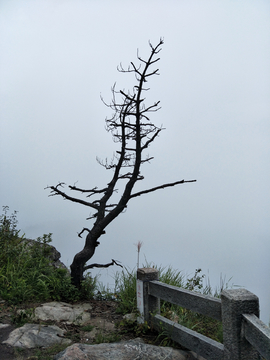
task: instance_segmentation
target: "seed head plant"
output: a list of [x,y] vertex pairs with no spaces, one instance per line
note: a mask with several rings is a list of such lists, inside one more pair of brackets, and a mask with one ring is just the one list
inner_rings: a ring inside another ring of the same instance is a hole
[[137,244],[134,245],[137,246],[137,254],[138,252],[137,259],[137,270],[139,267],[139,260],[140,250],[143,244],[143,242],[139,241],[138,240]]

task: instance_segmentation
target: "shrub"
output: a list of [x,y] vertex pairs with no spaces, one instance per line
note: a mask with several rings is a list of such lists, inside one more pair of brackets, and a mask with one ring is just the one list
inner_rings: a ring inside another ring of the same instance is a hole
[[50,263],[51,260],[49,256],[50,249],[48,245],[52,240],[51,238],[52,234],[45,234],[29,245],[29,242],[25,241],[24,236],[19,236],[19,232],[17,226],[16,212],[9,216],[8,213],[9,208],[6,205],[3,209],[3,213],[0,217],[0,297],[12,304],[16,304],[29,301],[46,301],[50,299],[60,301],[69,301],[73,302],[82,299],[88,299],[93,296],[96,284],[96,278],[92,279],[88,274],[83,282],[81,292],[71,283],[71,279],[69,273],[66,269],[53,267]]

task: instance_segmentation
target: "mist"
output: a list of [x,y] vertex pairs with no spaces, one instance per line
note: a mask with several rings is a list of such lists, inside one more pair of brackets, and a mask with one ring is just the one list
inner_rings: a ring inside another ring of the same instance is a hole
[[[160,75],[150,79],[147,101],[161,101],[161,109],[150,118],[152,122],[165,128],[149,149],[149,155],[154,157],[150,164],[143,164],[144,179],[136,189],[144,189],[183,179],[196,179],[197,183],[189,183],[151,193],[131,200],[127,209],[107,229],[91,262],[108,263],[114,258],[129,269],[135,269],[137,260],[136,243],[142,240],[141,265],[147,261],[160,266],[171,266],[190,276],[198,267],[209,277],[212,287],[219,286],[221,277],[233,285],[242,286],[260,297],[261,319],[268,324],[270,320],[270,288],[269,284],[270,264],[269,158],[270,112],[270,4],[266,1],[146,1],[29,1],[0,1],[0,89],[1,93],[0,108],[1,127],[0,134],[0,205],[18,211],[19,229],[30,239],[52,232],[53,244],[62,254],[61,260],[69,267],[75,254],[83,248],[85,241],[77,236],[83,227],[91,228],[89,209],[62,199],[58,196],[49,197],[50,191],[46,187],[62,182],[84,188],[102,187],[108,183],[112,175],[98,164],[96,157],[110,160],[117,146],[105,129],[105,118],[112,113],[101,101],[100,96],[108,103],[111,99],[111,88],[115,82],[117,89],[131,89],[134,84],[133,75],[117,73],[117,65],[129,66],[130,61],[136,62],[137,49],[141,57],[149,57],[149,41],[155,45],[162,36],[164,40],[158,65]],[[93,270],[93,275],[98,273],[105,286],[114,287],[114,274],[120,269],[115,267],[102,270]]]

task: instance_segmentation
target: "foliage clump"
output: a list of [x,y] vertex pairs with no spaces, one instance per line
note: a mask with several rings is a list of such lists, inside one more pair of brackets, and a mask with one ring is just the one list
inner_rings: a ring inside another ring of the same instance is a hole
[[71,302],[88,298],[93,296],[97,278],[93,279],[87,275],[82,284],[80,291],[71,283],[70,275],[67,269],[63,268],[57,268],[51,265],[51,260],[49,256],[50,249],[48,245],[52,240],[52,234],[45,234],[30,245],[24,237],[19,235],[20,230],[17,230],[17,212],[15,211],[9,216],[9,207],[3,206],[3,213],[0,217],[0,298],[14,305],[24,302],[28,302],[53,300]]

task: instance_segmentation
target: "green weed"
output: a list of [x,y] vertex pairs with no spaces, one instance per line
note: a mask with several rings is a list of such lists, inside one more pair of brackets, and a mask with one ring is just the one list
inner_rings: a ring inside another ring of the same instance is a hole
[[126,268],[119,273],[118,271],[115,276],[115,289],[114,291],[119,301],[118,304],[117,312],[124,314],[130,313],[136,311],[137,306],[136,303],[136,271],[129,272]]
[[51,234],[45,234],[34,242],[26,241],[24,237],[19,235],[20,230],[17,230],[17,223],[16,212],[10,215],[8,213],[9,209],[6,205],[3,209],[3,213],[0,217],[0,298],[14,305],[24,302],[44,301],[51,300],[70,302],[87,299],[93,297],[97,283],[97,278],[92,278],[88,273],[82,283],[82,287],[80,291],[71,283],[71,278],[67,269],[53,267],[50,263],[50,247],[47,245],[52,241]]
[[91,332],[94,328],[94,326],[89,324],[89,325],[82,326],[81,329],[83,331],[87,332]]
[[103,283],[99,282],[97,284],[96,290],[97,289],[95,294],[94,296],[95,300],[98,300],[103,301],[101,300],[111,301],[116,299],[114,292],[112,292],[108,286],[106,287]]
[[51,360],[54,358],[54,354],[55,355],[64,350],[65,350],[68,345],[62,344],[56,344],[52,346],[47,348],[37,349],[35,351],[34,356],[30,358],[37,360]]
[[30,321],[34,316],[34,309],[32,308],[20,310],[16,310],[16,308],[15,308],[12,316],[11,317],[12,322],[18,326],[18,327],[22,326]]
[[116,324],[116,325],[120,331],[121,334],[133,333],[137,336],[135,337],[140,337],[147,334],[152,332],[152,330],[148,323],[146,321],[143,323],[139,323],[136,321],[132,321],[124,319],[122,321]]
[[119,342],[121,339],[119,335],[115,332],[113,332],[106,334],[101,331],[103,330],[100,330],[97,334],[94,339],[94,344],[108,343]]

